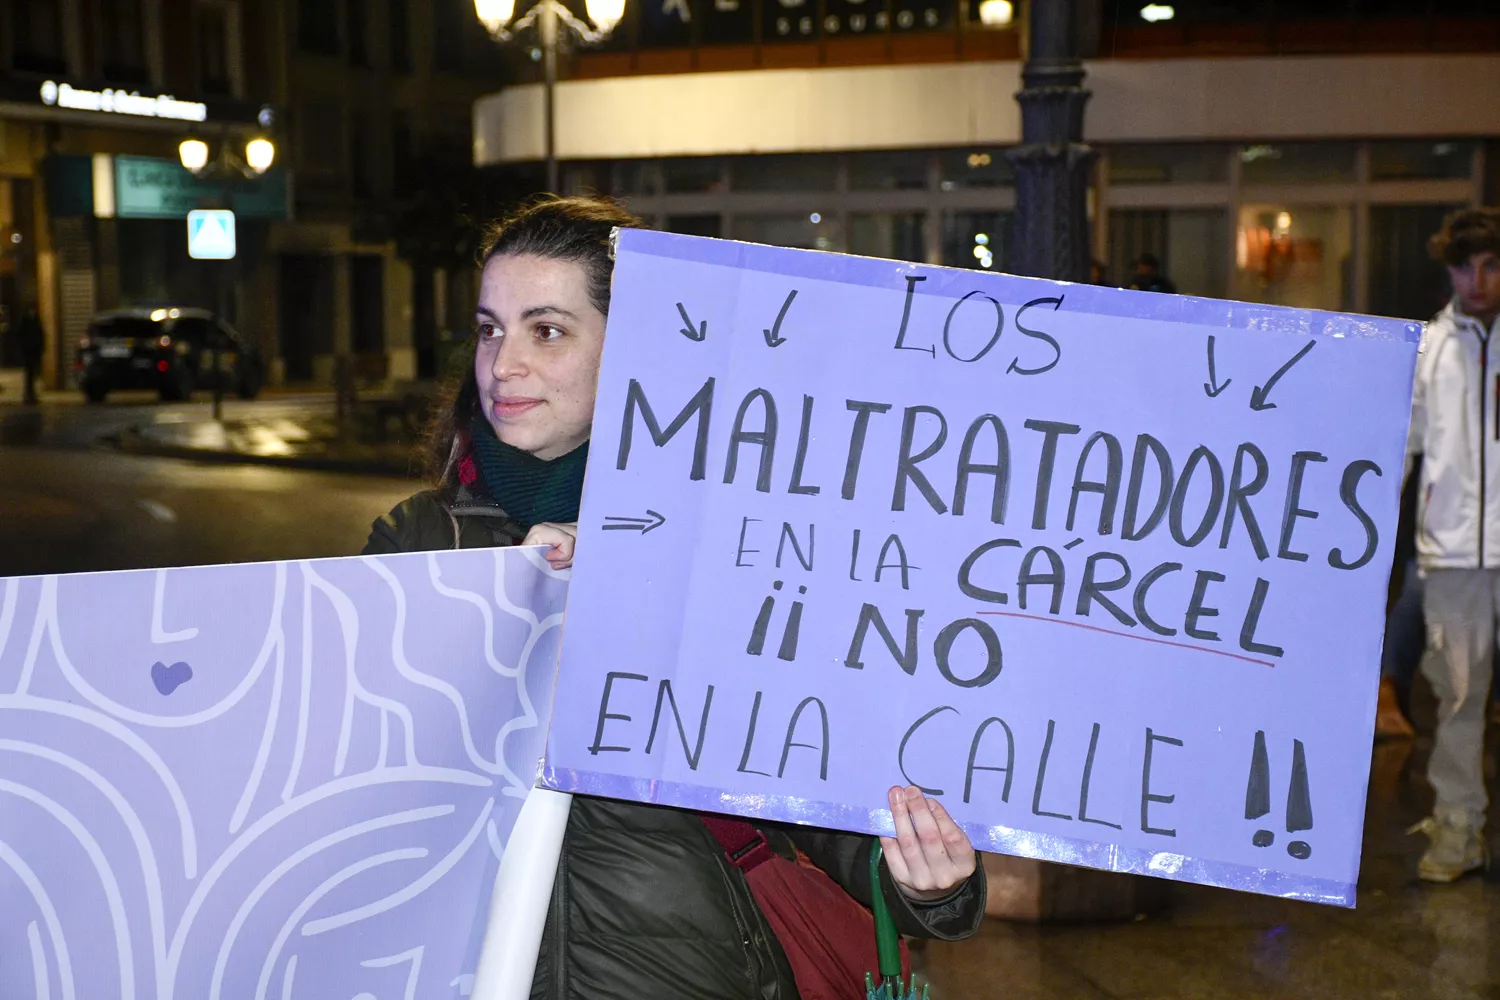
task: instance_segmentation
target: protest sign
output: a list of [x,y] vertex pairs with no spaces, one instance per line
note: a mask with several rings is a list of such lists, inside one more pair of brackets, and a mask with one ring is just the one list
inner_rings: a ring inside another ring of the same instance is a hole
[[0,580],[0,997],[11,998],[422,998],[470,996],[496,866],[534,778],[549,710],[566,584],[533,549],[507,549]]
[[940,797],[980,849],[1350,905],[1356,880],[1385,599],[1419,326],[1403,322],[1101,288],[644,232],[621,232],[568,619],[543,783],[557,789],[875,833],[891,833],[886,788],[911,782]]

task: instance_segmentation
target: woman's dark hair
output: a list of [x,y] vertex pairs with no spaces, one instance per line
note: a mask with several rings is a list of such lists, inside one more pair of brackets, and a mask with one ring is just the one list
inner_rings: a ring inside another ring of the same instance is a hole
[[1432,257],[1452,267],[1462,267],[1474,254],[1488,252],[1500,256],[1500,209],[1495,208],[1460,209],[1447,217],[1440,231],[1430,239],[1429,248]]
[[[600,312],[607,315],[613,266],[610,243],[613,229],[643,227],[642,221],[612,200],[596,197],[563,197],[544,195],[524,205],[513,214],[484,228],[478,261],[481,268],[495,257],[526,255],[578,263],[587,275],[589,298]],[[449,494],[456,483],[456,464],[468,448],[470,427],[478,407],[478,391],[474,368],[477,337],[473,335],[452,361],[464,369],[454,372],[436,399],[424,450],[428,474],[440,490]]]

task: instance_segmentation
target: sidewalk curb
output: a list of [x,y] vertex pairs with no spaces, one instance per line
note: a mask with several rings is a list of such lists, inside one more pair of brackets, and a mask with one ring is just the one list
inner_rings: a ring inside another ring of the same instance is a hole
[[240,464],[353,474],[390,476],[400,478],[415,478],[410,464],[379,460],[366,460],[323,458],[311,456],[267,456],[212,449],[206,449],[164,444],[152,441],[140,434],[137,428],[127,428],[116,435],[103,440],[123,453],[144,456],[180,459],[207,464]]

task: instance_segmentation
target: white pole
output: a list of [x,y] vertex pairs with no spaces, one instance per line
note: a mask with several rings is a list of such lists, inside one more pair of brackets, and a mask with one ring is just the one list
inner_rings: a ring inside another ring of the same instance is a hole
[[571,805],[571,794],[534,787],[528,794],[504,850],[492,893],[488,917],[472,995],[475,1000],[512,1000],[529,996]]

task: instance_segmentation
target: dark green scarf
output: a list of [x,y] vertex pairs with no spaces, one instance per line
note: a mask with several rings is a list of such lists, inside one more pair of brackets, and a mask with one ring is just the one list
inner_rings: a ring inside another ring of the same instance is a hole
[[500,441],[483,415],[477,415],[470,426],[474,460],[486,492],[527,530],[541,522],[574,523],[578,520],[588,449],[587,441],[571,452],[554,460],[544,460]]

